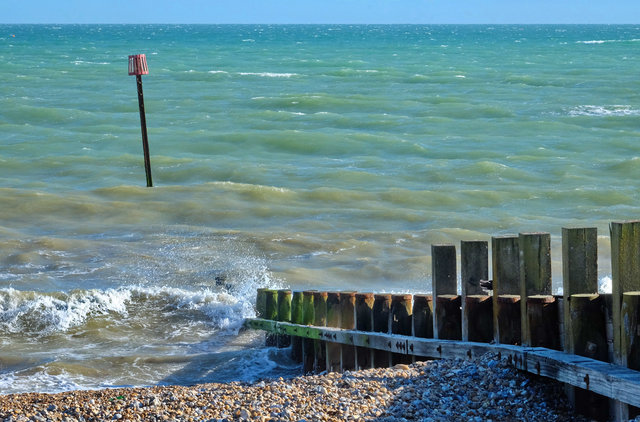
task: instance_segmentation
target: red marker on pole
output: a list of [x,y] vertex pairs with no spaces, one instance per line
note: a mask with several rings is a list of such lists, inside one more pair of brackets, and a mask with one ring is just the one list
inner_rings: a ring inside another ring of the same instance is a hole
[[149,74],[146,58],[145,54],[129,55],[129,75],[136,75],[137,88],[139,107],[141,126],[144,159],[147,187],[153,187],[147,134],[146,120],[144,105],[143,92],[141,75],[145,75]]

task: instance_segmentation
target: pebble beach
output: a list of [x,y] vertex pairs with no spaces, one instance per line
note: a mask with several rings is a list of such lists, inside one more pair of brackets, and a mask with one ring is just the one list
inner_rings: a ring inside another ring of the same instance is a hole
[[438,421],[587,421],[572,412],[565,398],[561,384],[522,373],[494,356],[487,355],[473,360],[437,360],[384,368],[304,376],[288,379],[263,380],[252,384],[234,382],[222,384],[204,384],[192,386],[160,386],[148,388],[128,388],[97,390],[81,390],[55,394],[29,393],[0,396],[0,421],[102,421],[109,420],[154,421]]

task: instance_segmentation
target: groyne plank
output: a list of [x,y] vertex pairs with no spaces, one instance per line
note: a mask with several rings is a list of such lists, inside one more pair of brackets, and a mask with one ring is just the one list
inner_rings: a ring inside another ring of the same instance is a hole
[[259,319],[249,319],[245,321],[246,328],[259,329],[279,334],[296,335],[316,339],[322,339],[336,343],[372,348],[388,352],[421,355],[433,358],[470,358],[491,352],[500,354],[502,358],[509,359],[516,368],[541,376],[547,377],[609,397],[634,406],[640,406],[640,372],[622,366],[599,361],[554,350],[538,347],[526,347],[502,344],[491,344],[450,340],[421,338],[385,333],[365,332],[329,327],[304,326],[290,323]]

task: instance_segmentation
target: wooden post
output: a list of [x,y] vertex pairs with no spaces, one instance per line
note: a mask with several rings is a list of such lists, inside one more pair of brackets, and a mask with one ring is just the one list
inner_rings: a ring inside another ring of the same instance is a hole
[[[356,292],[341,292],[339,297],[340,307],[340,328],[352,330],[356,328],[355,314],[356,296]],[[356,370],[356,355],[355,346],[351,345],[343,344],[341,346],[341,371]]]
[[[373,293],[356,293],[356,306],[355,310],[356,314],[356,329],[360,331],[370,332],[373,331],[373,311],[374,297]],[[357,369],[368,369],[373,367],[373,350],[365,347],[356,347],[356,361]]]
[[567,353],[583,356],[603,361],[608,361],[608,356],[604,309],[604,304],[601,297],[597,294],[572,294],[569,300],[569,317],[572,321],[571,328],[569,335],[571,339]]
[[509,344],[521,344],[520,290],[519,236],[508,235],[492,237],[493,307],[494,340],[498,343]]
[[[306,374],[313,372],[315,356],[314,341],[315,340],[304,338],[302,343],[303,361],[303,372]],[[305,325],[314,325],[315,314],[314,309],[314,291],[308,290],[303,292],[303,319],[302,323]]]
[[[291,303],[291,322],[297,324],[303,324],[303,291],[295,291],[292,296]],[[297,362],[302,362],[302,338],[297,336],[291,336],[291,355],[293,360]]]
[[[629,368],[636,370],[640,370],[640,291],[635,291],[631,292],[624,292],[623,295],[621,311],[621,335],[621,352]],[[629,407],[629,418],[635,418],[640,415],[640,408],[633,407]]]
[[[492,310],[490,298],[480,285],[480,280],[488,280],[488,241],[461,241],[461,282],[462,298],[461,302],[462,308],[462,341],[469,341],[471,337],[477,340],[472,341],[490,341],[493,335],[493,323]],[[486,331],[492,334],[487,340],[479,340],[486,338]],[[471,324],[476,333],[469,334]],[[488,310],[489,319],[485,318]]]
[[[456,311],[460,315],[460,299],[455,299],[457,296],[457,282],[456,251],[454,245],[431,245],[432,265],[432,282],[434,301],[434,338],[461,339],[461,315],[456,316]],[[440,332],[440,328],[445,329],[447,325],[446,334]]]
[[[313,292],[314,314],[314,326],[326,326],[327,316],[327,304],[328,292]],[[326,370],[326,345],[324,340],[314,340],[315,354],[314,370],[318,373]]]
[[[498,309],[497,315],[494,307],[494,323],[497,318],[497,329],[499,333],[499,343],[517,345],[521,344],[521,320],[520,295],[499,295],[496,301],[494,298],[494,303]],[[496,325],[494,325],[494,336],[495,336]]]
[[632,369],[640,370],[640,291],[626,292],[623,295],[621,314],[622,328],[621,344],[622,348],[622,352],[627,362],[627,366]]
[[[568,333],[569,343],[565,350],[568,353],[608,362],[608,350],[606,330],[606,318],[603,299],[599,294],[591,293],[589,294],[572,294],[569,298],[569,317],[571,322],[568,326],[572,331]],[[609,416],[609,409],[608,400],[604,397],[580,388],[569,388],[567,393],[569,398],[573,400],[576,411],[596,420],[607,420]]]
[[[412,335],[412,294],[398,294],[392,295],[391,312],[391,333],[409,336]],[[394,353],[392,355],[392,364],[409,364],[413,362],[413,355]]]
[[[340,292],[328,292],[327,301],[327,322],[325,326],[339,328],[341,324],[340,299]],[[326,343],[326,368],[327,372],[339,372],[341,369],[341,344],[328,341]]]
[[[278,314],[277,321],[290,322],[291,320],[291,304],[292,290],[282,289],[278,291]],[[291,343],[291,336],[287,335],[281,334],[277,338],[277,347],[282,348],[289,347]]]
[[[429,338],[433,338],[433,295],[414,295],[413,300],[413,328],[412,335],[416,337]],[[432,359],[430,357],[424,356],[415,356],[414,361],[424,361]]]
[[[278,316],[278,290],[268,289],[264,291],[265,297],[265,313],[264,318],[270,320],[277,320]],[[265,341],[267,346],[273,347],[277,345],[277,335],[267,333]]]
[[[625,337],[628,323],[622,321],[622,311],[623,297],[625,293],[640,291],[640,221],[630,221],[626,222],[613,222],[610,226],[611,241],[612,279],[612,303],[614,363],[624,366],[628,365],[628,359],[630,351],[626,350]],[[627,404],[619,403],[615,410],[615,417],[626,420],[631,416]]]
[[[391,298],[391,294],[374,294],[373,319],[373,331],[375,332],[390,333],[390,320]],[[391,364],[391,354],[392,353],[380,350],[374,350],[374,367],[389,367]]]
[[461,296],[457,295],[438,295],[435,302],[437,311],[436,312],[436,318],[438,322],[438,334],[437,338],[449,340],[461,340],[462,313],[461,312]]
[[622,299],[624,293],[640,290],[640,221],[632,221],[630,222],[613,222],[610,227],[611,237],[612,278],[614,341],[614,355],[615,363],[627,366],[627,358],[622,348],[623,326],[621,318]]
[[534,295],[528,297],[526,310],[527,314],[527,321],[529,332],[529,340],[531,346],[560,350],[560,338],[558,318],[558,310],[557,303],[554,296],[550,295]]
[[532,346],[531,332],[529,324],[529,317],[527,312],[528,302],[527,297],[537,295],[551,295],[551,269],[550,246],[550,233],[520,233],[519,238],[520,270],[520,290],[522,345]]
[[413,316],[413,335],[417,337],[428,338],[433,338],[433,295],[414,295]]
[[493,301],[491,296],[485,295],[470,295],[465,297],[465,304],[463,320],[467,319],[467,338],[462,341],[483,342],[488,343],[492,341],[493,337]]
[[597,228],[562,228],[562,235],[563,283],[565,350],[574,353],[575,347],[571,344],[573,340],[571,336],[573,330],[571,326],[573,319],[570,314],[571,305],[569,303],[571,295],[580,294],[597,294],[598,290],[597,281]]
[[265,318],[266,314],[266,288],[260,288],[257,290],[256,305],[256,317],[259,318]]
[[[597,262],[597,228],[562,228],[563,291],[564,337],[563,346],[565,352],[601,360],[608,361],[608,356],[606,334],[606,316],[604,312],[604,303],[598,295]],[[566,384],[565,391],[575,410],[596,420],[607,420],[609,413],[609,407],[605,398],[583,389],[572,387]]]

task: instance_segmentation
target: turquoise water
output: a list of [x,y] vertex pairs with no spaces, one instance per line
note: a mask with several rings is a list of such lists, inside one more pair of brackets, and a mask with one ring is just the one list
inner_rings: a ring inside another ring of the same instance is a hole
[[[255,290],[259,286],[421,292],[430,290],[430,244],[477,239],[508,233],[543,230],[552,234],[554,285],[561,284],[560,233],[562,226],[596,226],[600,235],[600,278],[609,277],[608,223],[639,217],[640,137],[640,26],[416,26],[0,25],[0,345],[0,384],[3,391],[55,391],[74,388],[259,378],[296,371],[277,351],[260,348],[257,334],[236,332],[243,317],[252,316]],[[154,189],[145,188],[135,77],[127,75],[127,55],[145,52],[151,74],[143,77]]]

